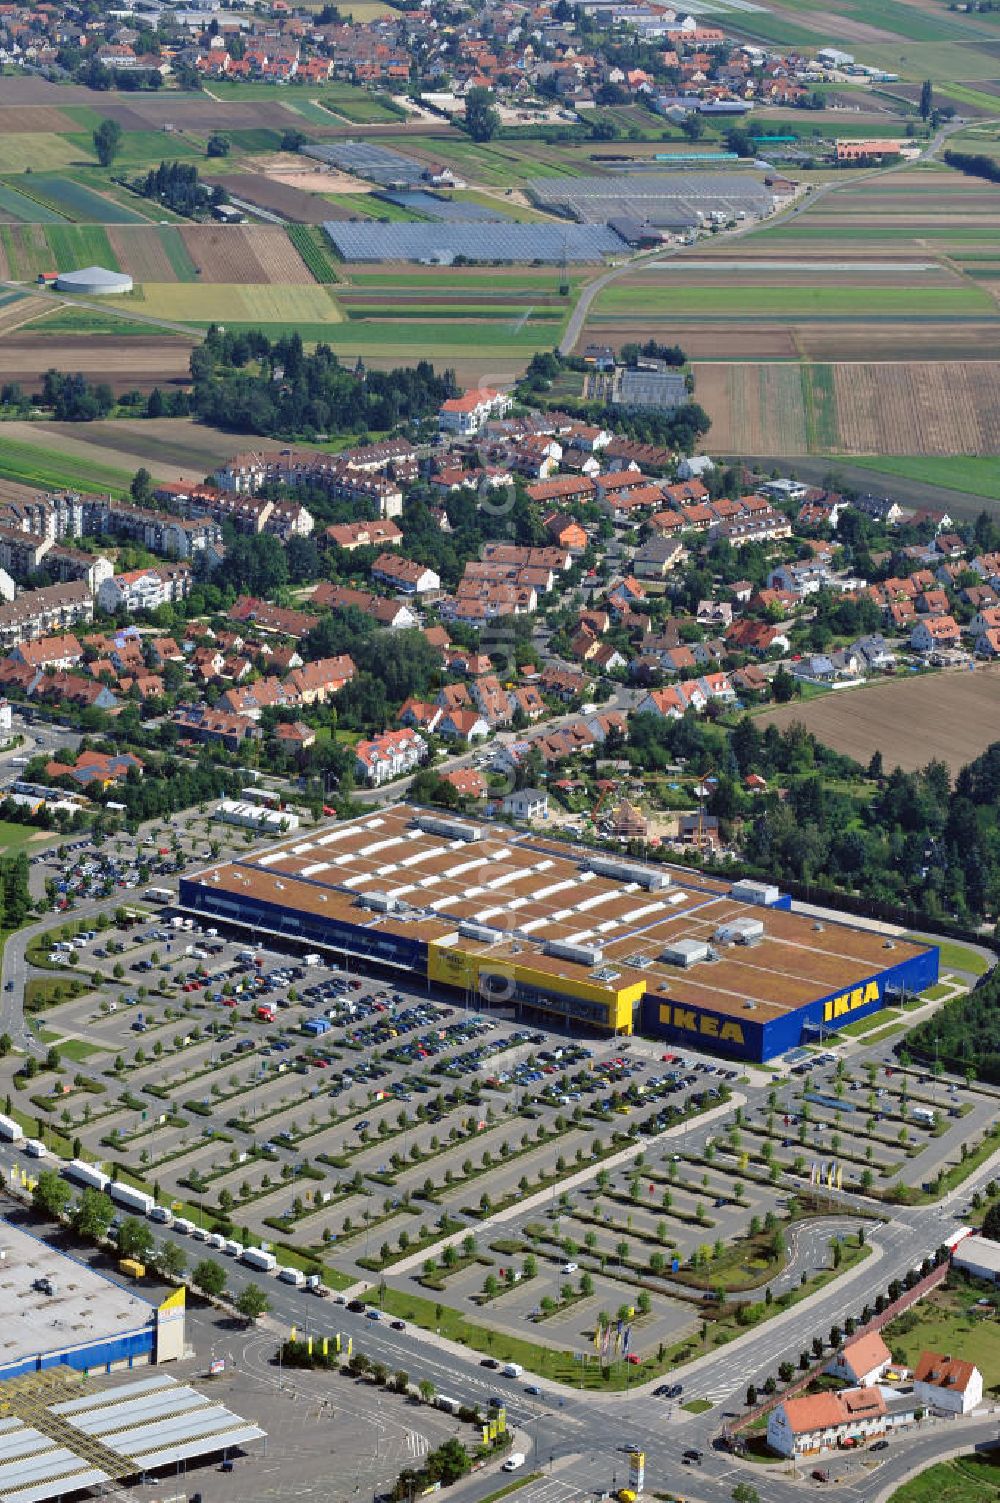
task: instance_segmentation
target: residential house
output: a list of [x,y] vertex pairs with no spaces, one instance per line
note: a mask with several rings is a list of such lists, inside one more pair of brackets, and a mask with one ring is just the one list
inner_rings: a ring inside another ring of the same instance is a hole
[[373,618],[378,625],[394,629],[402,629],[417,626],[417,618],[409,607],[403,601],[393,600],[365,591],[322,581],[314,591],[310,602],[318,607],[343,610],[352,608]]
[[474,768],[453,768],[440,773],[441,780],[449,784],[465,799],[480,800],[486,797],[488,786],[483,774]]
[[258,738],[261,734],[260,728],[251,720],[243,715],[233,714],[203,706],[184,707],[175,713],[174,721],[183,736],[198,741],[217,742],[230,751],[238,751],[246,740]]
[[548,794],[542,790],[535,788],[524,788],[507,794],[503,799],[502,808],[504,814],[521,821],[528,822],[548,818]]
[[420,735],[409,729],[383,732],[370,740],[359,741],[355,747],[357,775],[371,786],[380,786],[387,781],[415,770],[427,757],[427,744]]
[[790,1457],[816,1455],[849,1441],[854,1444],[882,1436],[888,1427],[886,1402],[879,1387],[860,1387],[784,1399],[769,1413],[767,1429],[767,1445],[777,1454]]
[[372,578],[404,594],[416,595],[439,590],[441,585],[440,577],[435,571],[424,565],[410,559],[382,552],[375,561],[372,568]]
[[38,671],[43,671],[48,668],[59,669],[68,669],[79,663],[83,656],[82,646],[74,634],[66,634],[22,643],[14,647],[10,655],[13,660]]
[[877,1382],[892,1363],[892,1354],[879,1332],[873,1332],[844,1343],[824,1371],[855,1386],[868,1386]]
[[511,397],[505,393],[483,388],[445,401],[440,408],[438,418],[441,431],[455,433],[462,436],[473,435],[481,432],[490,418],[504,416],[513,405]]
[[63,632],[81,623],[93,621],[94,611],[93,594],[85,581],[75,581],[25,591],[12,600],[0,605],[0,651],[8,651],[18,644],[50,634]]
[[473,680],[470,687],[472,699],[476,707],[493,730],[508,724],[512,717],[508,696],[495,674],[488,674]]
[[334,524],[326,528],[324,535],[331,543],[345,551],[353,551],[362,547],[377,547],[382,548],[397,547],[402,543],[403,535],[396,523],[389,519],[380,519],[375,521],[362,521],[350,523]]
[[880,632],[859,637],[852,645],[855,652],[859,654],[868,670],[882,672],[893,672],[896,665],[896,656]]
[[110,754],[93,751],[81,751],[72,765],[53,760],[46,767],[46,776],[50,778],[66,777],[83,788],[99,787],[105,789],[120,781],[124,781],[131,771],[141,776],[144,766],[142,759],[129,753]]
[[161,606],[186,599],[191,589],[191,564],[185,561],[124,572],[106,579],[99,587],[97,597],[99,608],[110,615],[122,611],[131,614],[154,610]]
[[913,1397],[917,1404],[937,1412],[965,1415],[979,1407],[983,1397],[983,1381],[981,1372],[973,1363],[963,1359],[930,1351],[923,1351],[914,1370]]
[[921,619],[914,627],[910,636],[910,645],[915,651],[926,654],[942,649],[959,647],[960,643],[960,633],[958,625],[950,614]]
[[468,742],[487,738],[490,732],[490,726],[486,719],[477,711],[464,709],[444,709],[436,728],[437,734],[447,739],[461,739]]
[[641,582],[662,582],[672,570],[676,568],[688,558],[688,551],[677,538],[653,535],[635,553],[632,563],[633,575]]

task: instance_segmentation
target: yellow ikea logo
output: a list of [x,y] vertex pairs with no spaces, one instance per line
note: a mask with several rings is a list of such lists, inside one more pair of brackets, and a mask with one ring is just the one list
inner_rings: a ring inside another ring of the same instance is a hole
[[830,1022],[858,1009],[866,1007],[879,1000],[879,992],[877,982],[871,981],[865,986],[859,987],[827,1000],[824,1004],[824,1022]]
[[735,1022],[725,1020],[714,1014],[697,1012],[692,1009],[675,1004],[665,1003],[660,1005],[659,1022],[712,1039],[743,1045],[745,1041],[742,1026]]

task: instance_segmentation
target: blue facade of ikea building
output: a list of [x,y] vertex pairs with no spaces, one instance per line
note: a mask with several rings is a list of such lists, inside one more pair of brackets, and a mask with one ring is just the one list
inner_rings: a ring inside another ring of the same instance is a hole
[[643,1034],[673,1043],[758,1063],[777,1057],[805,1043],[818,1042],[846,1024],[875,1013],[904,993],[913,995],[936,983],[939,973],[939,948],[931,945],[917,954],[872,974],[843,991],[832,993],[766,1020],[754,1019],[753,1010],[721,1012],[672,999],[666,990],[648,994],[642,999],[640,1029]]
[[340,950],[379,963],[415,970],[423,977],[427,974],[427,945],[425,941],[368,925],[346,923],[314,913],[277,905],[250,893],[235,894],[224,889],[215,889],[203,882],[182,878],[179,885],[179,903],[187,910],[246,927],[252,927],[262,933]]

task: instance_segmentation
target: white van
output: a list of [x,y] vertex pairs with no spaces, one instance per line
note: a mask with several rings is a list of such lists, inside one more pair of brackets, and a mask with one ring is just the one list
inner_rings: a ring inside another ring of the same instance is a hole
[[503,1376],[511,1378],[517,1378],[521,1376],[523,1372],[523,1366],[514,1362],[509,1362],[502,1365],[501,1372]]
[[176,1232],[185,1235],[190,1235],[194,1229],[193,1223],[187,1218],[179,1217],[174,1220],[173,1226]]
[[525,1465],[525,1453],[513,1452],[504,1462],[501,1469],[505,1472],[512,1472],[517,1470]]
[[27,1156],[39,1159],[43,1159],[49,1157],[49,1151],[43,1143],[36,1139],[29,1138],[24,1141],[23,1151]]

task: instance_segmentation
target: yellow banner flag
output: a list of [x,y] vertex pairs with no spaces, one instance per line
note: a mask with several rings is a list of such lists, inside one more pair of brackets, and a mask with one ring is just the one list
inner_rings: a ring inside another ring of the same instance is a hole
[[838,1190],[842,1189],[843,1173],[842,1165],[838,1165],[836,1183]]
[[313,1338],[310,1334],[307,1339],[307,1353],[310,1357],[313,1352]]
[[506,1409],[502,1407],[498,1410],[497,1421],[498,1429],[501,1433],[505,1432],[507,1427],[506,1414]]
[[322,1354],[324,1357],[328,1356],[328,1345],[329,1347],[328,1337],[324,1336],[322,1346]]
[[495,1419],[491,1419],[488,1426],[489,1432],[489,1441],[494,1443],[497,1438],[498,1432],[497,1422]]
[[489,1444],[490,1437],[489,1432],[489,1427],[487,1424],[483,1424],[482,1429],[482,1443],[485,1445]]
[[342,1351],[342,1341],[341,1334],[337,1333],[335,1337],[335,1349],[338,1354]]
[[297,1326],[292,1325],[290,1333],[290,1339],[292,1343],[296,1342],[297,1338]]
[[353,1337],[349,1335],[347,1343],[347,1355],[349,1359],[352,1356],[353,1348]]

